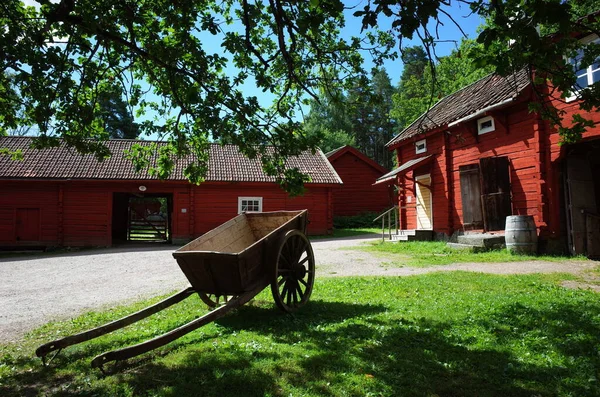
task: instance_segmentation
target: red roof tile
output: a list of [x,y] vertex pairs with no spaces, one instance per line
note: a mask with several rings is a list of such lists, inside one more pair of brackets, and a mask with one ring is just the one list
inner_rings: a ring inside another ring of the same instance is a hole
[[[150,145],[151,141],[115,140],[107,141],[106,145],[114,155],[102,162],[97,161],[93,155],[82,155],[63,145],[59,147],[40,150],[30,148],[31,138],[25,137],[0,137],[0,148],[7,148],[11,150],[23,150],[24,161],[14,161],[5,156],[0,156],[0,179],[93,179],[116,180],[147,180],[158,179],[144,171],[136,173],[130,160],[124,157],[123,152],[131,148],[133,144]],[[275,178],[266,175],[262,169],[260,159],[249,159],[240,153],[237,146],[212,144],[210,148],[208,170],[206,181],[231,182],[275,182]],[[288,168],[297,168],[311,177],[312,183],[327,184],[340,184],[341,180],[321,151],[314,154],[307,151],[296,157],[289,157]],[[168,180],[187,180],[183,175],[184,168],[193,160],[192,156],[179,160]]]

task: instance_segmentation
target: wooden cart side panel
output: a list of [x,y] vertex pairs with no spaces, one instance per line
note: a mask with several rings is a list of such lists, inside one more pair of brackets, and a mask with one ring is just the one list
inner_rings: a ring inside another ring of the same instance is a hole
[[257,216],[257,214],[248,214],[248,223],[255,236],[256,240],[260,240],[298,215],[301,212],[277,212],[279,213],[267,214],[260,214],[263,216]]
[[[235,253],[240,251],[254,243],[254,236],[249,226],[245,215],[241,214],[180,248],[177,252],[192,251],[209,251]],[[237,239],[243,242],[250,242],[249,244],[243,245],[236,244]]]
[[240,275],[239,266],[239,255],[224,254],[205,252],[191,252],[176,255],[176,259],[182,271],[196,291],[215,294],[232,294],[244,292]]

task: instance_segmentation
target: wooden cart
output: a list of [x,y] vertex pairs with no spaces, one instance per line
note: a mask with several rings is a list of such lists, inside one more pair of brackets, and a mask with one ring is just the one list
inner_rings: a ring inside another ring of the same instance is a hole
[[92,366],[102,369],[105,363],[131,358],[162,346],[188,333],[221,317],[249,301],[270,284],[273,297],[278,307],[287,312],[292,312],[304,305],[311,295],[315,273],[314,257],[310,242],[305,235],[307,223],[307,210],[258,213],[243,213],[177,250],[172,254],[190,282],[190,287],[154,305],[103,326],[42,345],[35,352],[46,364],[46,356],[53,351],[59,352],[63,348],[92,339],[129,325],[177,303],[195,293],[212,309],[209,313],[178,328],[155,338],[130,347],[103,353],[92,360]]

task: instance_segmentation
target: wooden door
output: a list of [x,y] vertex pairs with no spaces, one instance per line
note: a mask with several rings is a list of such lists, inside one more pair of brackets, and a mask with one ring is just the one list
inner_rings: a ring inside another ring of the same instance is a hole
[[[587,240],[594,241],[597,237],[593,235],[587,236],[587,224],[586,214],[589,213],[595,214],[597,210],[593,176],[590,164],[586,156],[573,154],[568,157],[567,162],[566,183],[567,215],[569,231],[569,249],[573,255],[586,254],[586,246]],[[590,220],[591,232],[593,231],[594,220]]]
[[415,192],[416,202],[417,229],[422,230],[432,230],[432,197],[430,188],[431,184],[431,180],[430,175],[423,175],[415,178],[416,184]]
[[480,164],[481,204],[483,215],[484,227],[486,231],[505,230],[506,217],[512,215],[512,209],[510,191],[510,186],[509,163],[508,157],[490,157],[480,159]]
[[15,229],[16,235],[15,237],[16,241],[23,241],[27,242],[32,241],[40,241],[40,210],[37,208],[18,208],[16,211],[16,225]]
[[478,163],[459,167],[463,221],[463,225],[479,228],[479,227],[483,227],[483,217],[481,203],[480,174]]

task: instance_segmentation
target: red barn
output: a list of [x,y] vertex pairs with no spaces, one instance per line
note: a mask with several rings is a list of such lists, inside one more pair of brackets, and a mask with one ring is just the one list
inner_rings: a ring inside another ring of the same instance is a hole
[[[402,229],[434,230],[438,238],[446,238],[470,230],[503,231],[506,215],[533,215],[539,235],[541,251],[564,251],[566,247],[573,253],[597,254],[600,247],[600,173],[594,171],[600,168],[600,114],[596,112],[585,115],[597,124],[583,135],[581,143],[569,145],[559,145],[560,138],[556,129],[538,115],[529,111],[528,104],[536,99],[526,69],[507,77],[490,75],[444,98],[386,145],[396,152],[400,167],[380,178],[379,182],[393,180],[400,186],[399,203]],[[567,112],[565,120],[571,120],[570,115],[579,111],[577,100],[554,104]],[[598,80],[598,69],[591,66],[587,71],[590,83]]]
[[384,184],[373,185],[375,180],[389,171],[353,147],[347,145],[327,153],[326,156],[344,184],[333,189],[333,210],[334,216],[351,216],[367,212],[380,212],[393,206],[395,200],[393,184],[388,185]]
[[198,186],[189,183],[183,176],[183,169],[191,160],[179,161],[170,178],[162,181],[145,173],[136,174],[130,162],[121,154],[135,143],[150,144],[143,141],[119,140],[106,142],[114,156],[100,163],[92,155],[77,155],[64,146],[42,150],[29,149],[31,138],[17,137],[1,137],[0,147],[24,151],[24,161],[15,161],[0,156],[0,247],[53,246],[109,246],[116,242],[128,240],[155,240],[181,243],[203,234],[243,211],[263,211],[309,209],[309,234],[328,234],[333,228],[332,189],[342,183],[322,153],[313,154],[307,153],[289,159],[288,165],[309,174],[312,180],[303,196],[291,198],[275,183],[275,179],[264,174],[258,159],[251,160],[240,154],[234,145],[211,145],[206,181]]

